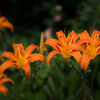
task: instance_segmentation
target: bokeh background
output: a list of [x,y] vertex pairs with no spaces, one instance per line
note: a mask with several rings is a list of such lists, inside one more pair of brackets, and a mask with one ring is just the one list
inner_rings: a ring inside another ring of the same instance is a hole
[[[9,29],[3,29],[1,33],[0,34],[0,53],[1,53],[6,50],[11,51],[13,51],[12,44],[15,43],[23,43],[23,44],[25,48],[32,43],[38,45],[39,45],[41,32],[44,32],[46,35],[46,37],[50,37],[57,38],[56,36],[56,32],[60,30],[62,30],[66,32],[66,36],[71,30],[75,30],[75,32],[79,33],[86,29],[90,34],[94,29],[96,29],[100,30],[100,1],[98,0],[3,0],[0,5],[0,12],[1,16],[4,16],[8,18],[10,22],[14,25],[14,32],[12,33],[11,34]],[[4,72],[15,81],[14,85],[8,83],[6,84],[9,90],[9,92],[8,96],[4,96],[2,93],[0,96],[0,100],[100,100],[100,68],[99,70],[100,62],[100,57],[98,56],[94,59],[94,64],[91,64],[91,66],[90,73],[87,73],[86,77],[87,75],[88,81],[87,79],[88,86],[86,87],[83,81],[65,62],[60,55],[58,55],[53,57],[50,63],[50,67],[48,68],[46,64],[42,65],[41,69],[37,71],[38,64],[35,62],[31,64],[31,68],[32,70],[30,79],[27,79],[24,75],[22,71],[16,70],[12,68],[6,69],[8,70]],[[81,71],[80,66],[72,57],[72,61],[75,67],[80,71]],[[49,47],[48,46],[48,51],[44,54],[46,55],[53,49]],[[32,77],[33,77],[36,72],[36,76],[34,80]]]

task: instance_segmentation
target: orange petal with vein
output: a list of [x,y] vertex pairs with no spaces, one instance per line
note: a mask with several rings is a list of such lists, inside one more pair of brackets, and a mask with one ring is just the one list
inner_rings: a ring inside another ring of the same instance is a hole
[[16,59],[13,53],[9,52],[5,51],[7,52],[4,52],[0,55],[6,57],[12,60]]
[[85,29],[82,33],[78,34],[81,40],[84,39],[90,39],[90,37],[87,31]]
[[0,18],[0,23],[1,23],[6,20],[7,20],[7,18],[3,16],[1,17]]
[[27,55],[32,53],[32,52],[37,46],[33,44],[32,44],[28,46],[25,51],[25,55],[26,53]]
[[24,48],[22,44],[23,43],[18,43],[20,44],[13,44],[14,52],[16,54],[14,54],[16,58],[21,55],[24,55]]
[[28,58],[27,58],[29,62],[33,62],[39,60],[43,62],[44,65],[45,61],[45,57],[43,55],[39,54],[30,54],[32,55],[28,56]]
[[66,42],[68,42],[69,40],[70,44],[75,43],[78,38],[78,34],[75,33],[75,31],[71,31],[68,35],[66,39]]
[[24,63],[23,68],[28,79],[29,77],[30,79],[30,75],[31,71],[29,63],[26,64],[25,65]]
[[73,45],[69,45],[66,50],[77,50],[84,51],[83,47],[81,45],[77,44],[71,44]]
[[65,42],[66,37],[63,31],[61,30],[57,32],[56,33],[58,38],[60,42]]
[[5,96],[8,94],[8,90],[5,86],[1,85],[0,88],[0,92],[3,92]]
[[13,47],[15,51],[19,51],[20,50],[24,51],[24,47],[23,47],[22,43],[18,43],[20,44],[13,44]]
[[92,35],[93,41],[96,37],[96,36],[100,35],[100,31],[96,30],[94,30],[94,33],[93,31]]
[[76,60],[79,64],[81,61],[81,53],[78,51],[73,51],[71,54]]
[[49,63],[53,55],[54,56],[56,54],[60,54],[60,52],[55,50],[53,51],[48,54],[46,62],[49,67]]
[[81,68],[82,70],[86,70],[88,66],[89,62],[90,61],[92,56],[89,55],[85,53],[83,53],[81,60]]
[[2,26],[5,27],[9,28],[11,31],[12,33],[14,31],[14,27],[13,26],[10,22],[6,21],[2,23]]
[[18,68],[16,66],[12,61],[8,60],[6,62],[2,63],[2,65],[0,67],[0,73],[3,73],[7,68],[11,67]]
[[100,47],[97,52],[97,55],[100,54]]
[[59,50],[59,45],[60,45],[58,40],[50,38],[51,39],[47,39],[45,42],[45,44],[47,44],[53,47],[54,49]]
[[5,82],[10,82],[14,83],[14,81],[12,79],[8,78],[4,78],[0,80],[0,84],[4,83]]
[[78,40],[76,43],[78,44],[89,43],[92,41],[89,39],[81,39],[83,40]]

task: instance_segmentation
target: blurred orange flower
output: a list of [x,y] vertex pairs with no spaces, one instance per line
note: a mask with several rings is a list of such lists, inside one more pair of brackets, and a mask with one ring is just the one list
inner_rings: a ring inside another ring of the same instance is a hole
[[80,33],[79,35],[78,33],[80,40],[77,41],[77,44],[81,45],[77,48],[77,46],[72,45],[67,48],[67,50],[76,49],[82,51],[83,53],[80,57],[80,61],[79,62],[81,66],[82,71],[83,70],[86,70],[91,59],[92,61],[99,53],[100,55],[100,31],[96,30],[93,31],[95,32],[93,32],[91,37],[90,37],[88,32],[85,30],[83,31],[85,32]]
[[10,23],[6,17],[2,16],[1,18],[0,16],[0,28],[5,27],[9,28],[12,33],[14,29],[14,28],[12,24]]
[[76,44],[76,45],[78,49],[78,45],[76,43],[77,38],[78,40],[78,35],[73,31],[69,33],[67,37],[65,35],[63,32],[64,31],[60,31],[56,33],[58,38],[58,40],[56,39],[51,38],[46,40],[45,44],[51,45],[55,50],[49,53],[47,57],[47,64],[49,67],[49,64],[51,57],[55,55],[56,54],[61,54],[63,58],[66,58],[64,59],[69,58],[72,56],[79,62],[80,58],[81,55],[79,51],[75,50],[74,51],[72,50],[66,50],[69,45]]
[[79,33],[80,40],[77,42],[79,43],[83,46],[84,50],[83,55],[82,54],[80,65],[81,63],[81,68],[82,70],[86,70],[88,66],[90,60],[95,58],[99,53],[100,55],[100,31],[96,30],[93,31],[95,32],[93,32],[91,37],[90,37],[88,32],[85,30],[85,31],[80,34]]
[[0,68],[0,72],[3,73],[4,71],[5,70],[10,67],[12,66],[16,68],[20,68],[24,69],[25,73],[28,78],[30,77],[31,70],[30,69],[30,64],[28,63],[33,62],[38,60],[43,61],[44,64],[45,60],[45,57],[42,55],[37,53],[31,54],[32,52],[37,46],[33,44],[29,45],[26,49],[25,51],[22,44],[23,43],[18,43],[20,44],[13,44],[14,52],[14,54],[10,52],[4,52],[3,51],[2,56],[9,58],[9,60],[8,60],[2,64]]
[[14,81],[6,76],[7,75],[1,74],[0,75],[0,92],[3,92],[5,96],[7,95],[8,91],[8,89],[2,84],[6,82],[10,82],[14,83]]

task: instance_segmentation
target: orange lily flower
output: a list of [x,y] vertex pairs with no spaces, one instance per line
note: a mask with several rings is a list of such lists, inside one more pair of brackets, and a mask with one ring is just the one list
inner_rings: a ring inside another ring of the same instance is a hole
[[[56,54],[61,54],[63,58],[67,59],[66,58],[68,59],[69,58],[72,56],[79,62],[80,59],[79,59],[81,55],[79,51],[75,50],[74,51],[72,50],[66,50],[66,48],[70,45],[75,44],[77,39],[78,39],[78,35],[73,31],[69,33],[67,37],[65,35],[63,32],[64,31],[60,31],[56,33],[58,38],[58,40],[56,39],[51,38],[46,40],[45,44],[51,45],[55,50],[49,53],[47,57],[47,64],[49,67],[49,64],[51,57],[55,55]],[[77,47],[79,46],[78,44]]]
[[8,94],[8,89],[2,84],[6,82],[10,82],[14,83],[14,81],[6,76],[7,75],[1,74],[0,75],[0,92],[3,92],[5,96]]
[[9,28],[11,31],[12,33],[14,29],[14,28],[12,24],[10,23],[6,17],[2,16],[1,18],[0,16],[0,28],[5,27]]
[[[100,55],[100,38],[99,40],[100,36],[100,31],[96,30],[93,31],[95,32],[93,32],[91,37],[90,37],[88,32],[86,30],[80,34],[79,35],[80,39],[79,43],[82,44],[83,47],[85,51],[82,56],[81,61],[80,65],[81,63],[81,68],[84,70],[86,70],[91,59],[92,61],[99,53]],[[86,40],[91,41],[87,43],[87,42],[84,41],[88,41]]]
[[[83,53],[81,57],[80,55],[80,62],[79,63],[81,64],[81,68],[82,70],[86,70],[91,59],[92,61],[99,53],[100,55],[100,38],[99,40],[100,35],[100,31],[96,30],[93,31],[95,32],[93,32],[91,37],[90,37],[88,32],[85,30],[83,31],[85,32],[80,33],[79,36],[80,40],[76,42],[79,44],[81,44],[79,48],[78,49],[79,51],[80,49]],[[77,49],[76,47],[72,46],[71,46],[67,48],[68,50],[71,49]],[[83,50],[80,48],[83,47]]]
[[24,50],[22,43],[18,43],[20,44],[13,44],[14,52],[14,54],[10,52],[6,51],[8,52],[4,52],[3,51],[2,56],[9,58],[9,60],[8,60],[2,64],[0,68],[0,72],[3,73],[4,71],[5,70],[10,67],[21,68],[25,71],[26,76],[29,78],[30,76],[31,71],[30,66],[30,64],[28,63],[33,62],[38,60],[43,61],[44,64],[45,58],[43,55],[37,53],[33,54],[31,54],[32,52],[37,46],[33,44],[30,45]]

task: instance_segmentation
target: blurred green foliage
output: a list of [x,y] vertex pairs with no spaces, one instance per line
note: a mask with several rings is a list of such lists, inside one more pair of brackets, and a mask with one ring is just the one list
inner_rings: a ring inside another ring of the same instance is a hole
[[[39,45],[40,37],[41,32],[46,32],[44,31],[48,28],[52,28],[53,31],[51,36],[56,38],[56,32],[60,30],[64,30],[66,27],[66,34],[67,34],[69,30],[74,30],[78,33],[79,33],[86,29],[90,32],[91,30],[96,29],[100,30],[100,1],[98,0],[79,0],[81,1],[75,0],[27,0],[3,0],[1,5],[0,8],[0,12],[2,16],[6,16],[9,20],[11,22],[12,22],[15,28],[14,32],[10,33],[9,29],[5,29],[5,28],[0,31],[0,54],[5,50],[13,51],[12,44],[15,43],[23,43],[24,47],[26,48],[29,44],[33,43],[34,44]],[[55,55],[51,60],[50,65],[48,68],[46,64],[41,66],[43,67],[37,71],[38,66],[39,66],[37,62],[32,63],[31,66],[31,78],[27,79],[23,73],[23,71],[16,70],[12,68],[6,69],[8,70],[4,72],[15,81],[15,85],[7,84],[8,90],[9,88],[9,94],[5,97],[2,93],[0,96],[0,100],[96,100],[100,100],[100,72],[99,68],[100,64],[100,57],[98,56],[95,58],[94,63],[90,64],[91,72],[86,74],[88,80],[87,81],[88,87],[87,85],[87,90],[85,90],[86,87],[84,82],[69,66],[63,59],[60,55]],[[75,68],[81,72],[80,66],[72,57],[72,62]],[[59,15],[61,19],[57,21],[53,18],[57,15]],[[54,9],[58,4],[61,8],[61,10]],[[49,48],[49,50],[45,53],[46,57],[47,55],[52,49],[53,48]],[[88,94],[88,99],[87,99],[86,95]],[[34,76],[36,72],[36,76],[34,78]]]

